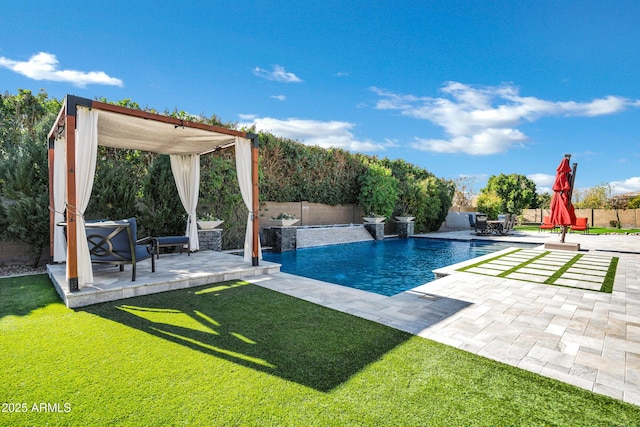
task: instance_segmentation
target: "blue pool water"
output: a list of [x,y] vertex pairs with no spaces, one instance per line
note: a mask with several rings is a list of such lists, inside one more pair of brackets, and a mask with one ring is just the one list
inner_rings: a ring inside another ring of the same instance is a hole
[[392,239],[307,248],[281,253],[272,253],[266,252],[262,255],[265,260],[282,264],[281,271],[301,276],[390,296],[434,280],[433,270],[510,247],[532,247],[532,245],[500,242],[470,241],[459,241],[421,238]]

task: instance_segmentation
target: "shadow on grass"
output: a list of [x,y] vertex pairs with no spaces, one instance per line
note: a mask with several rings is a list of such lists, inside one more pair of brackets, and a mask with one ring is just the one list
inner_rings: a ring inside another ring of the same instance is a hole
[[46,274],[32,275],[3,278],[0,279],[0,319],[8,315],[21,316],[28,315],[35,310],[46,306],[53,303],[60,303],[61,301],[52,283]]
[[281,377],[321,391],[328,391],[343,383],[356,373],[411,337],[411,335],[388,327],[243,282],[238,281],[162,293],[86,307],[79,310],[118,322],[183,346]]

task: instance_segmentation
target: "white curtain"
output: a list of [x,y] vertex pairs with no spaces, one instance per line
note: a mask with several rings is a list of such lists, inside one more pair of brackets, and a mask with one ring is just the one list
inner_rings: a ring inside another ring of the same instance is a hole
[[66,240],[63,226],[57,226],[57,224],[65,221],[65,217],[64,213],[66,198],[66,140],[61,136],[55,140],[54,147],[54,165],[53,178],[54,186],[53,191],[54,207],[54,223],[53,238],[54,242],[53,251],[53,262],[64,262],[66,259]]
[[194,154],[192,155],[170,155],[170,159],[172,171],[180,199],[188,215],[186,231],[185,235],[189,237],[190,243],[191,251],[195,251],[199,250],[199,240],[198,238],[196,210],[199,196],[200,174],[200,155]]
[[[249,211],[245,235],[244,252],[244,260],[248,262],[252,261],[253,237],[253,226],[254,216],[252,211],[253,207],[252,175],[251,160],[251,140],[244,138],[236,137],[235,149],[235,153],[237,176],[243,200]],[[258,242],[258,253],[259,259],[263,259],[259,240]]]
[[[78,106],[76,118],[75,145],[76,149],[75,164],[76,188],[76,207],[69,205],[68,209],[75,210],[77,237],[77,245],[78,283],[79,287],[93,283],[93,275],[85,228],[84,213],[90,199],[94,179],[97,156],[97,150],[98,134],[97,130],[98,118],[98,111]],[[70,276],[67,270],[67,282]]]

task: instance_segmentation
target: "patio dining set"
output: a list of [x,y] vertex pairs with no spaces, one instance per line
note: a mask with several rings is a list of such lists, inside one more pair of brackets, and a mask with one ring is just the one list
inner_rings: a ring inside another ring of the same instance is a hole
[[498,215],[498,220],[488,220],[488,216],[485,214],[479,213],[475,215],[475,221],[473,215],[469,214],[469,218],[470,226],[476,235],[508,235],[513,231],[517,218],[516,214],[504,214]]

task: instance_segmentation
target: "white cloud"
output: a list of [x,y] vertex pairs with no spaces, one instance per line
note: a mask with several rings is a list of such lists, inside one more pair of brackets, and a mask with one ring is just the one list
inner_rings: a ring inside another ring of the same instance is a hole
[[515,144],[524,142],[527,138],[523,133],[515,129],[485,129],[477,133],[469,136],[456,136],[448,140],[422,139],[418,138],[411,146],[418,150],[442,153],[450,153],[463,152],[473,155],[487,155],[500,153],[507,150]]
[[257,116],[254,114],[239,114],[239,118],[242,120],[250,121],[254,120]]
[[555,175],[546,174],[540,173],[536,173],[527,175],[527,178],[533,181],[536,185],[536,189],[537,193],[541,194],[546,192],[552,194],[552,187],[555,180]]
[[518,88],[509,84],[493,87],[476,87],[456,82],[448,82],[440,89],[444,96],[436,98],[415,96],[410,94],[398,94],[375,87],[370,89],[379,96],[375,109],[384,110],[397,110],[406,116],[429,121],[443,129],[447,137],[442,139],[431,139],[417,138],[412,147],[420,150],[450,153],[461,152],[473,155],[485,155],[504,152],[515,146],[523,146],[529,139],[518,127],[524,122],[533,122],[545,116],[577,116],[590,117],[613,114],[632,108],[640,108],[640,100],[631,100],[626,98],[611,96],[582,103],[573,101],[557,102],[530,97],[521,97]]
[[282,101],[286,100],[286,96],[284,95],[273,95],[269,97],[277,100]]
[[293,73],[286,72],[283,66],[277,65],[273,65],[271,71],[256,67],[253,71],[255,75],[266,79],[274,81],[287,83],[298,82],[302,82],[302,80]]
[[614,181],[609,183],[611,187],[614,194],[621,194],[633,192],[640,192],[640,176],[637,177],[632,177],[627,179],[623,181]]
[[555,180],[555,175],[539,173],[534,173],[536,174],[531,174],[527,175],[527,178],[533,181],[536,185],[545,186],[552,186]]
[[339,148],[352,151],[380,151],[398,144],[394,141],[385,141],[385,143],[379,143],[369,140],[359,140],[353,135],[352,130],[355,125],[351,123],[342,121],[323,121],[292,118],[283,120],[267,117],[253,118],[251,122],[238,124],[241,128],[255,126],[257,130],[267,131],[279,136],[297,140],[307,145],[316,145],[325,148]]
[[39,52],[31,57],[28,61],[16,61],[4,57],[0,57],[0,66],[4,67],[34,80],[44,80],[70,83],[79,87],[84,87],[89,84],[95,84],[112,85],[122,87],[123,83],[122,80],[108,76],[104,71],[96,71],[86,72],[74,70],[58,70],[59,63],[55,55],[44,52]]

